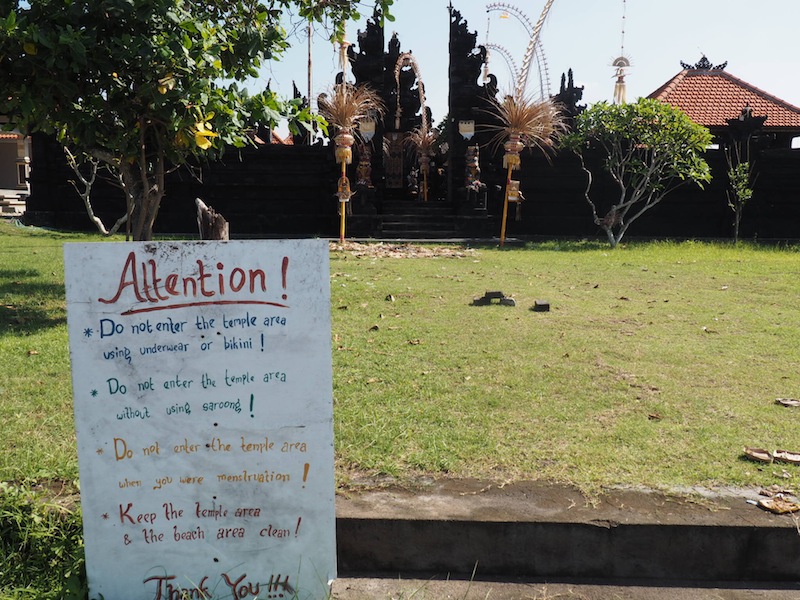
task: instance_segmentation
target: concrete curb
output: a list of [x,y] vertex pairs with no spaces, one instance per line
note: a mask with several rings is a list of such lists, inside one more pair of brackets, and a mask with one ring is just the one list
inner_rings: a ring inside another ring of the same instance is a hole
[[577,489],[534,481],[498,487],[481,481],[447,481],[431,483],[418,489],[389,488],[368,490],[337,498],[337,537],[340,574],[373,572],[446,573],[469,578],[477,567],[477,577],[518,577],[556,579],[649,579],[667,581],[800,582],[800,521],[790,515],[775,515],[746,502],[758,496],[755,490],[716,491],[692,497],[641,490],[610,490],[590,503]]

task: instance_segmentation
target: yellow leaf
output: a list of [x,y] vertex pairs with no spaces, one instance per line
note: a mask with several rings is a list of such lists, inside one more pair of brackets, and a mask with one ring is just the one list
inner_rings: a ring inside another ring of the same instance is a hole
[[158,90],[161,94],[165,94],[171,90],[175,88],[176,82],[174,75],[171,73],[158,80]]
[[38,53],[38,49],[36,45],[31,42],[27,42],[23,44],[23,48],[26,53],[30,55],[35,55]]
[[208,149],[213,146],[209,138],[217,137],[219,135],[205,128],[205,124],[201,123],[196,123],[195,142],[198,147],[204,150]]
[[209,149],[213,145],[210,140],[206,137],[200,132],[195,132],[195,142],[197,146],[201,149],[205,150]]

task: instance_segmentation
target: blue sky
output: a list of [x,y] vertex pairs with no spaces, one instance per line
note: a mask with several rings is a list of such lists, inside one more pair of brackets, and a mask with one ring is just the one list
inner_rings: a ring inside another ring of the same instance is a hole
[[[612,99],[615,73],[611,63],[622,51],[633,63],[627,74],[628,100],[649,94],[681,70],[680,60],[694,65],[704,54],[714,65],[728,61],[727,72],[796,106],[800,106],[800,57],[797,29],[800,18],[800,0],[668,0],[555,0],[540,35],[549,70],[551,90],[557,93],[561,75],[572,67],[576,84],[585,86],[584,103]],[[448,20],[448,0],[395,0],[393,23],[387,23],[387,41],[396,30],[403,51],[412,51],[420,68],[435,123],[444,116],[447,110]],[[486,11],[489,2],[474,0],[452,0],[453,6],[467,19],[469,31],[477,31],[479,43],[501,44],[515,59],[520,66],[528,39],[522,24],[515,17],[501,18],[502,10]],[[280,61],[268,63],[254,87],[263,86],[271,79],[272,89],[290,97],[293,79],[306,95],[308,51],[305,31],[302,27],[291,39],[293,46]],[[313,39],[313,98],[331,85],[338,66],[337,55],[321,27],[316,30]],[[542,0],[508,1],[535,24],[546,1]],[[510,85],[509,68],[497,52],[490,59],[491,70],[498,78],[503,91]],[[357,30],[366,28],[363,22],[348,25],[348,38],[355,43]],[[536,92],[538,79],[531,71],[529,91]],[[285,26],[292,31],[297,24],[286,18]]]

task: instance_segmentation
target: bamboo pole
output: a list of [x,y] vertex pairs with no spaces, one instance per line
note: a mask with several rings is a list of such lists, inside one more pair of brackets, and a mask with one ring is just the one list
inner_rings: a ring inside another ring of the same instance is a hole
[[[346,203],[340,198],[339,206],[340,214],[340,244],[343,244],[345,239],[346,208]],[[343,160],[341,163],[341,178],[346,180],[346,161]]]
[[507,178],[505,191],[501,226],[500,243],[500,247],[504,247],[506,229],[509,198],[509,193],[510,189],[513,165],[509,163],[507,171]]

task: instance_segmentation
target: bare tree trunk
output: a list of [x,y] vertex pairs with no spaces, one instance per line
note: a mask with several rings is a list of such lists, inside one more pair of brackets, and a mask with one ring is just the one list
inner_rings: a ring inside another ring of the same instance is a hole
[[90,220],[94,223],[98,230],[105,236],[110,236],[116,233],[123,224],[127,222],[128,218],[127,213],[118,219],[110,229],[106,228],[104,223],[94,212],[91,202],[91,194],[92,188],[96,180],[97,173],[99,166],[99,160],[88,156],[86,161],[89,165],[90,173],[87,177],[81,174],[77,159],[68,147],[64,146],[63,149],[65,153],[68,164],[79,180],[83,188],[82,192],[77,182],[73,180],[69,181],[82,199]]
[[613,231],[613,228],[600,225],[605,232],[612,248],[616,248],[618,244],[619,240]]
[[197,216],[200,238],[203,240],[229,240],[229,225],[222,215],[218,213],[211,207],[207,205],[199,198],[195,200],[197,208]]
[[735,209],[734,232],[734,245],[738,245],[739,237],[740,225],[742,214],[742,209],[743,207],[738,203]]
[[123,163],[118,163],[119,179],[121,186],[127,195],[130,207],[128,221],[130,225],[131,238],[135,241],[149,241],[153,239],[153,229],[160,205],[164,195],[162,179],[158,178],[149,179],[146,174],[142,174],[137,163]]

